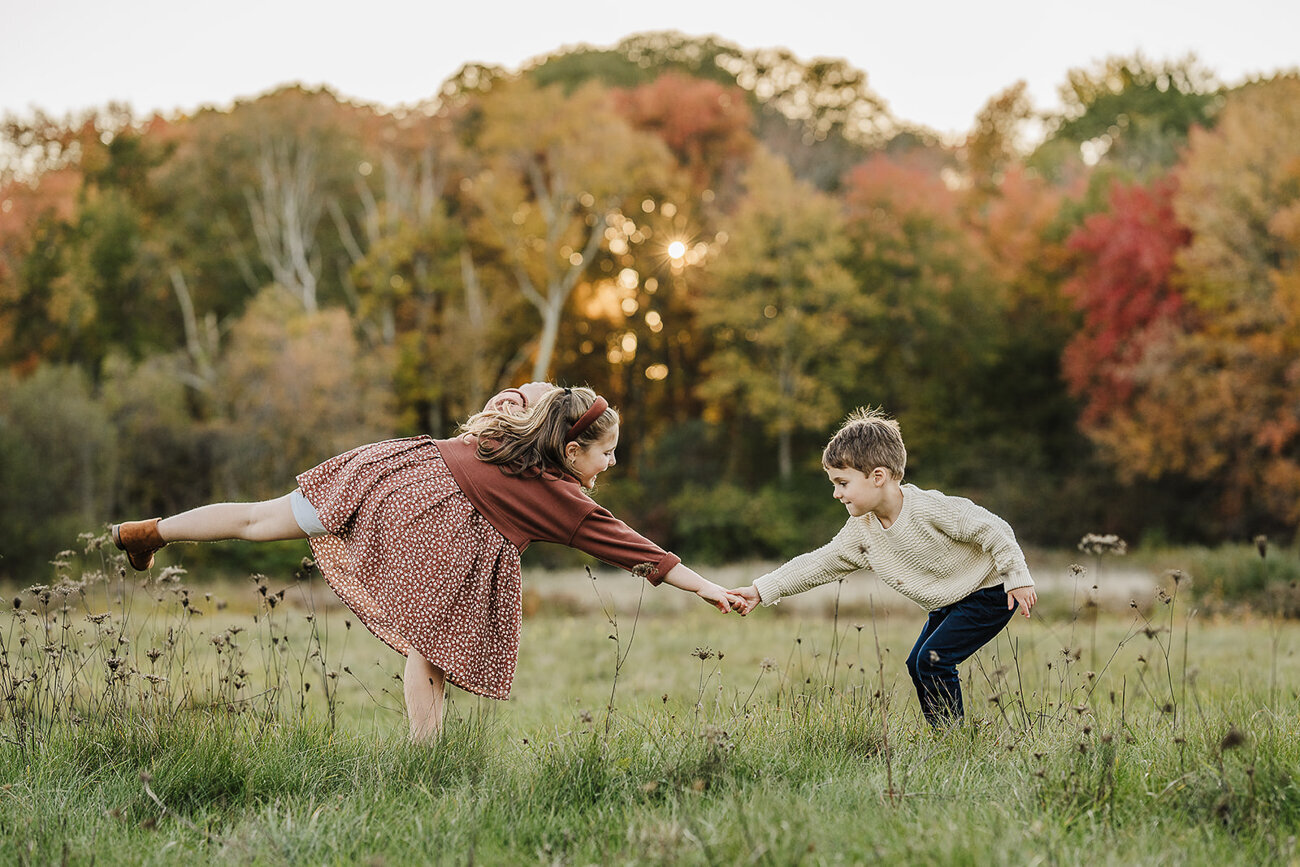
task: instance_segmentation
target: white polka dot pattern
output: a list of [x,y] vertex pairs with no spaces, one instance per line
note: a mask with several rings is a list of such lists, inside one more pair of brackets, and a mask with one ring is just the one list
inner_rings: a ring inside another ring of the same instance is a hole
[[412,647],[446,673],[449,682],[471,692],[500,700],[508,697],[515,671],[521,624],[521,575],[519,551],[475,509],[456,483],[432,440],[422,437],[377,442],[339,455],[300,475],[297,482],[330,534],[310,539],[316,563],[335,592],[376,636],[405,656]]

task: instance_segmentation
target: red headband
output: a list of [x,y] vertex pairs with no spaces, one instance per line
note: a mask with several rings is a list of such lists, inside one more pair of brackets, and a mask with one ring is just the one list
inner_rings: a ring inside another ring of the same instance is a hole
[[608,409],[609,405],[604,397],[597,395],[590,408],[571,426],[565,436],[565,442],[571,442],[575,440],[601,415]]

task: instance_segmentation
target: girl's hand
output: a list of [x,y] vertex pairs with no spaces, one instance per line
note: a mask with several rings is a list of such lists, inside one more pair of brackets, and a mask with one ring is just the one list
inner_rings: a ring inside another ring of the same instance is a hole
[[724,588],[712,582],[705,581],[695,592],[697,596],[705,600],[724,613],[728,613],[734,609],[739,610],[743,602],[730,594]]

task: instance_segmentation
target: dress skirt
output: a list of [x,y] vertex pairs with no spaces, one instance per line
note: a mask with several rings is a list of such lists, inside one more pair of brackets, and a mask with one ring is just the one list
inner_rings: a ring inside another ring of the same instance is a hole
[[316,564],[334,591],[372,633],[405,656],[412,648],[445,673],[448,681],[470,692],[497,699],[507,699],[516,667],[521,621],[521,574],[519,550],[484,518],[461,491],[433,441],[425,436],[366,445],[335,457],[300,475],[297,481],[307,500],[315,507],[328,534],[310,538]]

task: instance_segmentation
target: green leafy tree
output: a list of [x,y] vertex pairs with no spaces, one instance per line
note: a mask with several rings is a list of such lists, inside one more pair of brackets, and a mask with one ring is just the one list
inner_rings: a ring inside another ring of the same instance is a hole
[[986,427],[970,397],[979,392],[998,356],[1007,297],[990,277],[991,265],[978,240],[961,218],[961,198],[929,169],[876,156],[858,166],[845,180],[846,231],[852,248],[847,262],[858,284],[873,302],[873,315],[859,322],[853,332],[853,342],[870,348],[872,359],[845,394],[848,405],[882,405],[908,425],[909,462],[943,481],[972,461],[975,434]]
[[1064,107],[1060,114],[1046,119],[1047,135],[1028,164],[1051,177],[1061,177],[1082,161],[1126,180],[1145,181],[1170,169],[1176,162],[1192,128],[1212,126],[1222,100],[1221,87],[1213,74],[1193,56],[1161,63],[1140,55],[1110,57],[1087,68],[1071,69],[1059,91]]
[[501,269],[511,275],[520,294],[536,311],[541,320],[534,345],[532,378],[545,379],[551,372],[561,321],[576,285],[592,277],[590,269],[611,225],[624,223],[623,213],[637,213],[644,198],[664,186],[671,159],[661,141],[637,134],[615,109],[609,91],[591,83],[566,96],[558,87],[538,88],[526,79],[500,84],[483,98],[475,149],[482,159],[481,167],[461,188],[473,211],[467,229],[484,248],[498,250]]
[[740,424],[757,426],[776,441],[778,476],[789,480],[793,470],[793,438],[800,432],[824,433],[844,412],[840,398],[874,348],[858,340],[852,329],[856,319],[872,313],[872,299],[859,288],[841,262],[848,250],[839,203],[799,181],[778,157],[758,151],[744,178],[748,194],[731,221],[728,242],[711,264],[699,304],[698,325],[712,332],[716,348],[706,363],[702,393],[712,401],[734,408]]
[[103,408],[95,398],[88,376],[75,366],[41,365],[25,377],[0,373],[0,574],[16,582],[44,582],[50,573],[49,562],[57,558],[58,552],[77,547],[80,532],[100,529],[110,501],[111,460],[116,437]]

